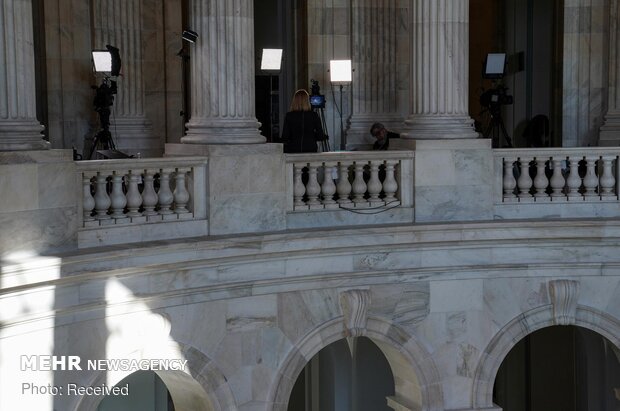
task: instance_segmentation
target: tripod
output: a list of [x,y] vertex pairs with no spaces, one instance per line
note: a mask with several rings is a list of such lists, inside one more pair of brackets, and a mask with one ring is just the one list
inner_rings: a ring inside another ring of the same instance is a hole
[[492,135],[492,148],[500,148],[500,131],[509,149],[513,147],[512,141],[506,130],[501,113],[501,105],[492,103],[488,109],[491,117],[491,121],[482,135],[487,138]]
[[327,131],[326,122],[324,114],[324,108],[322,107],[317,107],[319,108],[314,108],[314,110],[318,115],[320,119],[323,132],[325,138],[324,140],[320,142],[320,147],[322,152],[327,152],[331,151],[329,140],[329,135],[328,137]]
[[94,137],[88,159],[92,159],[94,154],[97,149],[104,150],[116,150],[116,148],[109,129],[110,123],[110,116],[111,112],[110,108],[114,101],[114,94],[116,94],[117,90],[116,82],[106,77],[100,86],[96,88],[96,95],[94,99],[94,103],[95,111],[99,114],[101,129]]

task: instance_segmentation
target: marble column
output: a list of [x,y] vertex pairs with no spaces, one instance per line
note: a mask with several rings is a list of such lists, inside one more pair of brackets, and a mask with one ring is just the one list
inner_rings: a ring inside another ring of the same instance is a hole
[[419,139],[438,139],[475,138],[479,135],[473,130],[473,122],[468,113],[468,60],[469,38],[469,0],[411,0],[412,31],[410,115],[405,122],[405,132],[402,138]]
[[604,146],[620,146],[620,90],[619,86],[620,78],[620,24],[618,24],[618,0],[611,0],[609,5],[610,9],[609,18],[609,73],[608,96],[608,110],[605,116],[604,124],[601,127],[599,135],[599,145]]
[[118,48],[120,52],[122,63],[121,75],[118,81],[118,92],[115,98],[113,109],[114,114],[111,120],[112,133],[116,141],[117,148],[123,151],[134,152],[151,149],[156,142],[148,139],[153,139],[151,123],[146,119],[144,104],[145,99],[142,60],[142,26],[141,22],[142,10],[141,0],[95,0],[93,4],[95,39],[95,48],[105,50],[105,46],[109,44]]
[[253,0],[190,0],[190,19],[192,29],[201,36],[191,48],[191,118],[187,125],[187,135],[180,140],[184,143],[197,144],[236,144],[263,143],[265,139],[259,132],[259,125],[255,113],[255,67],[253,9]]
[[381,122],[389,129],[402,126],[403,118],[398,114],[397,99],[397,29],[399,24],[397,2],[390,0],[353,0],[352,7],[352,58],[356,68],[353,74],[352,91],[353,95],[352,113],[347,131],[349,144],[368,142],[374,142],[369,133],[371,125],[375,122]]
[[0,151],[33,150],[49,149],[49,143],[42,139],[43,127],[36,118],[35,71],[34,60],[32,0],[3,0],[0,4],[0,56]]

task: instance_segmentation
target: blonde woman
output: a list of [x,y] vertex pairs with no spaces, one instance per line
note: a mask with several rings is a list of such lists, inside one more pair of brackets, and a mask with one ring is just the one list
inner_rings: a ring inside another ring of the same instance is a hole
[[290,110],[285,116],[282,135],[282,141],[284,145],[284,153],[292,153],[317,152],[317,141],[321,141],[325,139],[320,119],[317,113],[313,111],[310,104],[309,95],[306,90],[301,89],[295,92],[290,106]]

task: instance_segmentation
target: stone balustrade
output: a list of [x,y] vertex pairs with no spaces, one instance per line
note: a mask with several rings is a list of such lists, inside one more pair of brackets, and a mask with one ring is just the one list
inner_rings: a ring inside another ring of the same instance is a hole
[[371,211],[412,205],[411,192],[413,185],[412,176],[413,152],[399,151],[383,151],[379,152],[340,152],[301,154],[290,154],[286,156],[289,193],[288,212],[302,212],[324,210],[346,210]]
[[[113,233],[115,227],[127,230],[129,226],[148,225],[186,221],[206,220],[205,204],[206,196],[205,188],[206,160],[203,156],[178,158],[105,160],[76,162],[81,189],[79,210],[81,230],[78,234],[78,245],[91,245],[91,239],[106,237],[105,233]],[[206,230],[181,229],[169,233],[163,238],[172,238],[207,234]],[[138,241],[144,241],[144,230],[140,230]],[[104,244],[115,243],[115,240],[101,240]],[[122,242],[133,242],[130,235]],[[156,229],[157,234],[163,232]],[[87,240],[80,242],[80,238]]]
[[608,148],[565,148],[537,149],[501,150],[494,150],[497,168],[501,167],[503,171],[501,181],[501,203],[532,203],[571,202],[575,203],[592,202],[618,202],[618,161],[620,150]]

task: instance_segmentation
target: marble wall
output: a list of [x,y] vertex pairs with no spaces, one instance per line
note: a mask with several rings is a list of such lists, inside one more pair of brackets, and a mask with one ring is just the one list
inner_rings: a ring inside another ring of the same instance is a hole
[[[500,363],[517,342],[535,330],[560,324],[578,325],[595,331],[620,347],[620,275],[615,240],[620,237],[620,225],[585,220],[579,228],[547,222],[525,222],[497,225],[486,223],[400,227],[324,232],[286,233],[199,241],[183,244],[159,244],[127,251],[103,250],[64,254],[55,266],[56,276],[52,275],[52,266],[4,263],[0,314],[0,374],[4,382],[0,388],[0,407],[16,405],[42,410],[93,410],[102,397],[94,395],[22,395],[22,381],[65,386],[69,383],[114,385],[131,373],[123,370],[20,371],[20,354],[80,355],[81,359],[166,359],[187,360],[178,382],[184,381],[186,397],[195,399],[192,410],[284,410],[293,384],[302,368],[322,348],[350,336],[366,336],[378,345],[390,364],[398,388],[390,402],[400,410],[491,410],[493,383]],[[165,372],[161,376],[174,397],[179,394]],[[599,231],[604,230],[609,241],[602,245]]]

